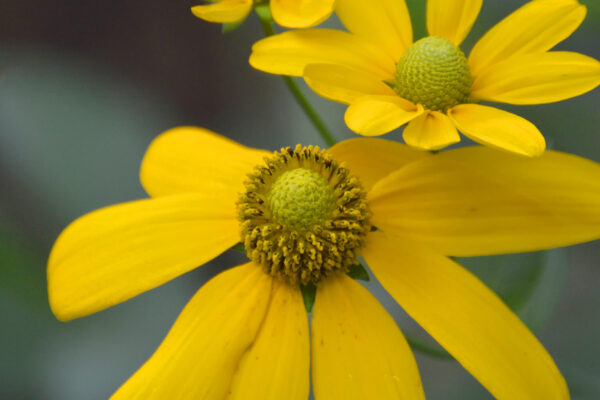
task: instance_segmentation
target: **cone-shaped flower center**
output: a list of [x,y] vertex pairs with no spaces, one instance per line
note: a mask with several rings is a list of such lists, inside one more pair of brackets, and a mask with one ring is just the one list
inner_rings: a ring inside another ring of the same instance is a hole
[[289,228],[303,230],[323,220],[331,214],[335,205],[333,189],[325,178],[315,171],[303,168],[297,168],[284,173],[274,182],[268,195],[268,206],[272,211],[273,220]]
[[318,148],[297,146],[295,150],[287,147],[266,160],[266,165],[257,166],[248,176],[245,192],[241,195],[238,205],[242,239],[249,257],[255,262],[265,267],[268,273],[294,284],[316,282],[335,271],[345,272],[352,264],[356,263],[357,251],[361,247],[370,228],[366,195],[359,182],[345,167],[332,159],[326,151]]
[[417,104],[423,105],[426,109],[444,112],[455,105],[468,102],[472,80],[465,54],[455,45],[446,39],[440,37],[430,36],[417,41],[403,54],[396,66],[394,89],[400,96]]

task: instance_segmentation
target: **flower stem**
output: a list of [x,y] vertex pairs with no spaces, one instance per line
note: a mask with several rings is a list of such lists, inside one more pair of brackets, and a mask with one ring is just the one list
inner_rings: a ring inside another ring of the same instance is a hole
[[[294,78],[290,76],[282,76],[282,77],[288,88],[296,100],[328,146],[332,146],[337,142],[315,109],[301,90]],[[274,35],[275,33],[272,22],[263,18],[259,18],[265,35],[266,37]]]

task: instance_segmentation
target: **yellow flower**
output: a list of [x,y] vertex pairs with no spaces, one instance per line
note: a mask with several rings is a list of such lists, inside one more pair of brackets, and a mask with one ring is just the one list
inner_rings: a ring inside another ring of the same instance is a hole
[[562,51],[547,51],[571,34],[584,19],[586,8],[574,0],[540,0],[527,3],[488,31],[476,44],[467,58],[458,47],[469,32],[480,10],[482,0],[427,0],[427,26],[430,36],[414,42],[409,15],[404,0],[371,0],[368,4],[361,0],[337,0],[336,13],[349,32],[321,29],[287,32],[256,42],[249,63],[257,69],[271,73],[304,77],[307,84],[319,95],[349,105],[345,114],[346,125],[355,132],[367,136],[381,135],[408,123],[403,133],[404,140],[409,145],[428,150],[437,150],[459,141],[458,129],[466,136],[479,143],[530,156],[537,156],[545,150],[545,139],[532,123],[514,114],[492,107],[475,103],[482,101],[500,102],[512,104],[539,104],[559,101],[585,93],[600,84],[600,63],[594,59],[577,53]]
[[[335,0],[270,0],[270,8],[273,19],[280,25],[291,28],[303,28],[317,25],[326,20],[331,14],[333,10]],[[225,23],[232,23],[243,20],[250,12],[254,4],[264,2],[257,0],[216,0],[213,4],[196,6],[192,7],[193,14],[199,18],[210,22]]]
[[[566,383],[543,346],[495,294],[448,256],[472,256],[529,251],[582,242],[600,237],[600,165],[575,156],[549,151],[539,158],[526,158],[477,146],[432,154],[382,139],[362,138],[342,142],[325,151],[309,146],[273,153],[247,148],[202,128],[180,127],[166,132],[153,141],[142,163],[141,182],[151,198],[100,209],[76,220],[59,236],[49,258],[48,287],[51,308],[59,320],[69,320],[105,309],[164,283],[211,260],[240,241],[240,233],[251,262],[222,273],[204,285],[190,301],[157,351],[115,394],[112,399],[308,399],[310,369],[316,399],[423,399],[424,395],[414,357],[396,323],[365,288],[342,272],[361,255],[377,278],[400,305],[498,399],[567,399]],[[298,282],[312,282],[317,286],[309,345],[308,321]]]

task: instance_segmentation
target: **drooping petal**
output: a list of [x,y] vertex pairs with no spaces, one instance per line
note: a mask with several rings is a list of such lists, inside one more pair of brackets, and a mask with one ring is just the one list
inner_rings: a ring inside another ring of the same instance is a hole
[[498,108],[474,104],[461,104],[449,110],[448,115],[461,132],[466,136],[479,143],[526,156],[539,156],[545,151],[545,141],[543,136],[537,128],[532,123],[521,117]]
[[370,0],[367,7],[364,1],[358,0],[336,0],[335,10],[341,21],[349,31],[376,44],[392,58],[396,63],[412,43],[413,37],[410,15],[404,0]]
[[528,158],[479,146],[473,146],[444,152],[410,164],[380,180],[367,195],[372,214],[372,223],[385,232],[406,236],[434,247],[441,254],[457,256],[475,256],[532,251],[570,245],[600,238],[600,164],[572,155],[550,151],[537,158]]
[[393,238],[381,232],[373,232],[368,239],[363,255],[371,269],[385,288],[412,318],[417,322],[449,352],[498,400],[527,399],[569,399],[569,393],[565,381],[548,353],[527,328],[497,296],[468,271],[446,257],[432,253],[416,244],[401,238]]
[[600,85],[600,62],[592,58],[573,52],[547,52],[540,54],[526,54],[515,56],[504,61],[492,65],[480,74],[473,83],[471,95],[473,99],[493,101],[514,104],[538,104],[554,102],[577,96],[591,90]]
[[363,186],[367,191],[380,179],[392,172],[410,163],[420,159],[432,156],[431,152],[419,151],[400,143],[378,138],[355,138],[338,143],[328,150],[333,158],[346,163],[352,174],[356,175]]
[[472,76],[477,77],[486,67],[518,54],[535,53],[541,53],[547,51],[566,38],[574,32],[584,19],[587,9],[576,0],[545,0],[543,1],[530,1],[507,17],[491,29],[476,43],[469,56],[469,65]]
[[306,29],[289,31],[260,40],[252,46],[252,53],[249,60],[251,66],[259,70],[270,73],[284,75],[301,76],[306,66],[315,63],[336,64],[371,73],[383,80],[393,79],[395,71],[395,60],[383,53],[375,46],[361,38],[346,32],[328,29]]
[[201,288],[186,306],[160,346],[148,361],[112,396],[111,400],[128,399],[160,400],[167,399],[195,399],[202,400],[225,399],[230,391],[233,378],[240,363],[259,334],[268,307],[271,294],[272,278],[263,272],[261,268],[251,263],[221,273]]
[[456,45],[460,45],[470,31],[478,15],[482,5],[483,0],[427,0],[427,28],[430,36],[437,36],[442,37],[450,41]]
[[242,359],[232,383],[230,395],[226,400],[245,400],[250,399],[273,400],[308,400],[309,388],[310,353],[309,344],[308,321],[300,289],[278,280],[273,280],[273,292],[269,307],[260,331],[253,345]]
[[425,399],[417,367],[411,351],[401,332],[389,314],[368,291],[355,281],[343,274],[339,274],[320,282],[317,288],[312,325],[312,364],[313,388],[316,399],[370,400]]
[[239,241],[238,225],[234,199],[225,194],[213,193],[209,195],[202,194],[173,196],[130,202],[97,210],[78,219],[66,228],[58,238],[51,252],[48,264],[48,289],[51,308],[58,319],[68,320],[96,312],[121,302],[164,283],[214,258]]
[[366,95],[396,95],[394,91],[376,75],[344,66],[331,64],[308,64],[304,70],[303,76],[308,86],[319,95],[332,100],[347,104],[351,103]]
[[334,0],[270,0],[270,6],[271,12],[274,19],[279,25],[291,28],[304,28],[317,25],[326,20],[332,13],[334,4]]
[[251,10],[252,6],[252,0],[221,0],[212,4],[195,6],[191,8],[192,13],[197,17],[210,22],[223,23],[230,23],[239,21],[245,18]]
[[251,172],[254,166],[264,163],[262,158],[271,154],[267,151],[252,149],[239,144],[225,137],[203,128],[193,127],[179,127],[168,130],[156,138],[151,144],[144,157],[141,168],[140,177],[142,184],[147,192],[152,196],[160,196],[181,193],[199,192],[206,193],[218,192],[236,197],[243,189],[243,182],[247,174]]
[[447,116],[439,112],[427,110],[424,113],[410,122],[403,132],[403,138],[408,145],[426,150],[438,150],[460,141],[460,137],[454,125]]
[[361,97],[347,108],[345,115],[345,122],[350,129],[359,134],[366,136],[376,136],[384,134],[398,128],[423,113],[423,109],[421,105],[416,105],[396,95],[374,95]]

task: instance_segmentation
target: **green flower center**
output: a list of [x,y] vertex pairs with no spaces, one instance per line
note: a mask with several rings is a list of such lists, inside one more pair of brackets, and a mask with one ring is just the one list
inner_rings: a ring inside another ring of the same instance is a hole
[[366,194],[356,177],[349,173],[348,169],[331,158],[326,151],[312,146],[305,147],[298,146],[294,149],[285,148],[265,160],[265,165],[256,166],[245,183],[246,189],[238,202],[238,210],[241,227],[241,236],[248,255],[255,262],[263,266],[268,273],[294,284],[315,283],[336,271],[347,272],[350,266],[356,263],[358,252],[370,228],[369,220],[370,214],[366,200]]
[[422,104],[426,109],[444,112],[455,105],[468,102],[472,80],[465,55],[458,47],[446,39],[439,37],[432,36],[417,40],[403,55],[396,66],[394,89],[400,96],[409,100],[416,104]]
[[331,213],[335,204],[333,190],[328,181],[318,173],[304,168],[298,168],[283,173],[273,184],[267,198],[267,203],[273,215],[273,220],[293,229],[304,230],[327,217]]

